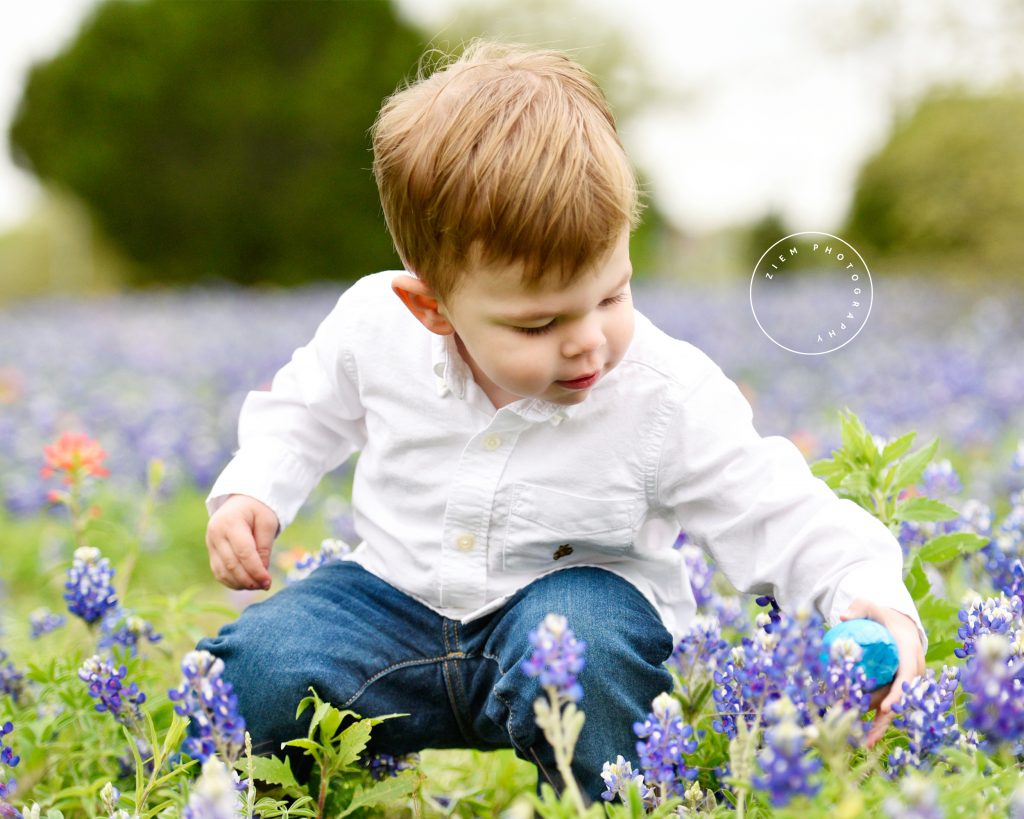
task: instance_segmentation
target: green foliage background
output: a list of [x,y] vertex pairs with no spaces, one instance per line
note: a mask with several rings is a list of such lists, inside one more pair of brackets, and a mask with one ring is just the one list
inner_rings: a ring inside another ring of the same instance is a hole
[[859,177],[847,225],[842,234],[875,266],[885,265],[889,270],[925,270],[941,275],[954,274],[978,281],[993,275],[1019,275],[1024,266],[1024,142],[1024,90],[1009,87],[1005,92],[979,96],[960,90],[947,90],[930,95],[910,115],[898,123],[886,145],[866,163]]
[[382,101],[415,66],[423,47],[419,33],[400,21],[385,0],[350,2],[198,2],[194,0],[111,1],[98,6],[67,50],[33,68],[9,133],[15,160],[44,180],[71,191],[88,203],[100,224],[135,261],[131,283],[176,283],[208,278],[288,284],[309,279],[349,279],[397,262],[375,194],[368,130]]

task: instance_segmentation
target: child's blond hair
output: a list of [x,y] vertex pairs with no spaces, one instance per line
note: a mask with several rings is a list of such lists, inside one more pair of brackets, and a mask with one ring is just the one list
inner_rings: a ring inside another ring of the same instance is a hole
[[457,60],[397,91],[385,102],[372,129],[375,175],[387,224],[402,261],[443,301],[457,289],[461,273],[473,265],[523,264],[522,287],[532,290],[551,276],[559,288],[605,256],[623,230],[637,226],[640,209],[636,179],[618,137],[608,102],[590,74],[564,53],[477,40]]

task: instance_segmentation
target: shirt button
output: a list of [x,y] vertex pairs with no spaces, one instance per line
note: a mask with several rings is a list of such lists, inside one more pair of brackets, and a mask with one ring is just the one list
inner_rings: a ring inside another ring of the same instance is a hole
[[501,438],[497,435],[492,435],[487,436],[484,440],[484,444],[487,449],[492,451],[498,449],[501,445]]
[[458,549],[465,552],[472,550],[475,544],[475,537],[471,534],[463,534],[457,538],[456,544]]

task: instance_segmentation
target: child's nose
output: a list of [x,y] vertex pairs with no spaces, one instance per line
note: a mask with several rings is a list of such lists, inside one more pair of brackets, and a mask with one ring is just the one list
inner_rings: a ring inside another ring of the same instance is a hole
[[577,322],[572,332],[563,344],[562,353],[566,358],[574,358],[601,348],[606,342],[603,326],[599,316],[592,315],[584,318]]

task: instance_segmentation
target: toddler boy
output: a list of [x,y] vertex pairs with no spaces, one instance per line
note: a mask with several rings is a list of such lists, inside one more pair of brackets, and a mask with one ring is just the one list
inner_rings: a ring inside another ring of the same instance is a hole
[[258,604],[199,646],[222,657],[257,750],[279,752],[281,742],[306,732],[294,709],[311,684],[326,701],[362,714],[409,713],[375,726],[368,751],[403,754],[426,748],[512,748],[560,791],[553,753],[533,721],[538,684],[519,668],[531,651],[527,635],[550,612],[560,612],[589,649],[581,681],[586,720],[572,768],[591,801],[600,798],[602,764],[620,754],[638,764],[631,726],[673,682],[663,666],[696,610],[682,556],[672,546],[682,527],[742,593],[773,594],[784,611],[814,607],[833,625],[843,616],[868,616],[885,624],[896,637],[901,659],[895,683],[874,696],[880,711],[868,743],[877,742],[906,681],[923,672],[927,639],[902,578],[901,548],[884,525],[813,477],[795,445],[781,437],[760,438],[751,424],[751,408],[732,381],[701,351],[662,332],[631,306],[628,240],[638,216],[637,186],[606,102],[590,75],[563,54],[476,42],[460,59],[388,98],[373,128],[374,168],[386,220],[406,270],[369,274],[347,289],[309,342],[278,372],[269,391],[249,393],[240,414],[239,449],[210,492],[207,543],[215,577],[231,588],[268,589],[271,544],[324,474],[358,452],[352,503],[359,544],[352,553]]

